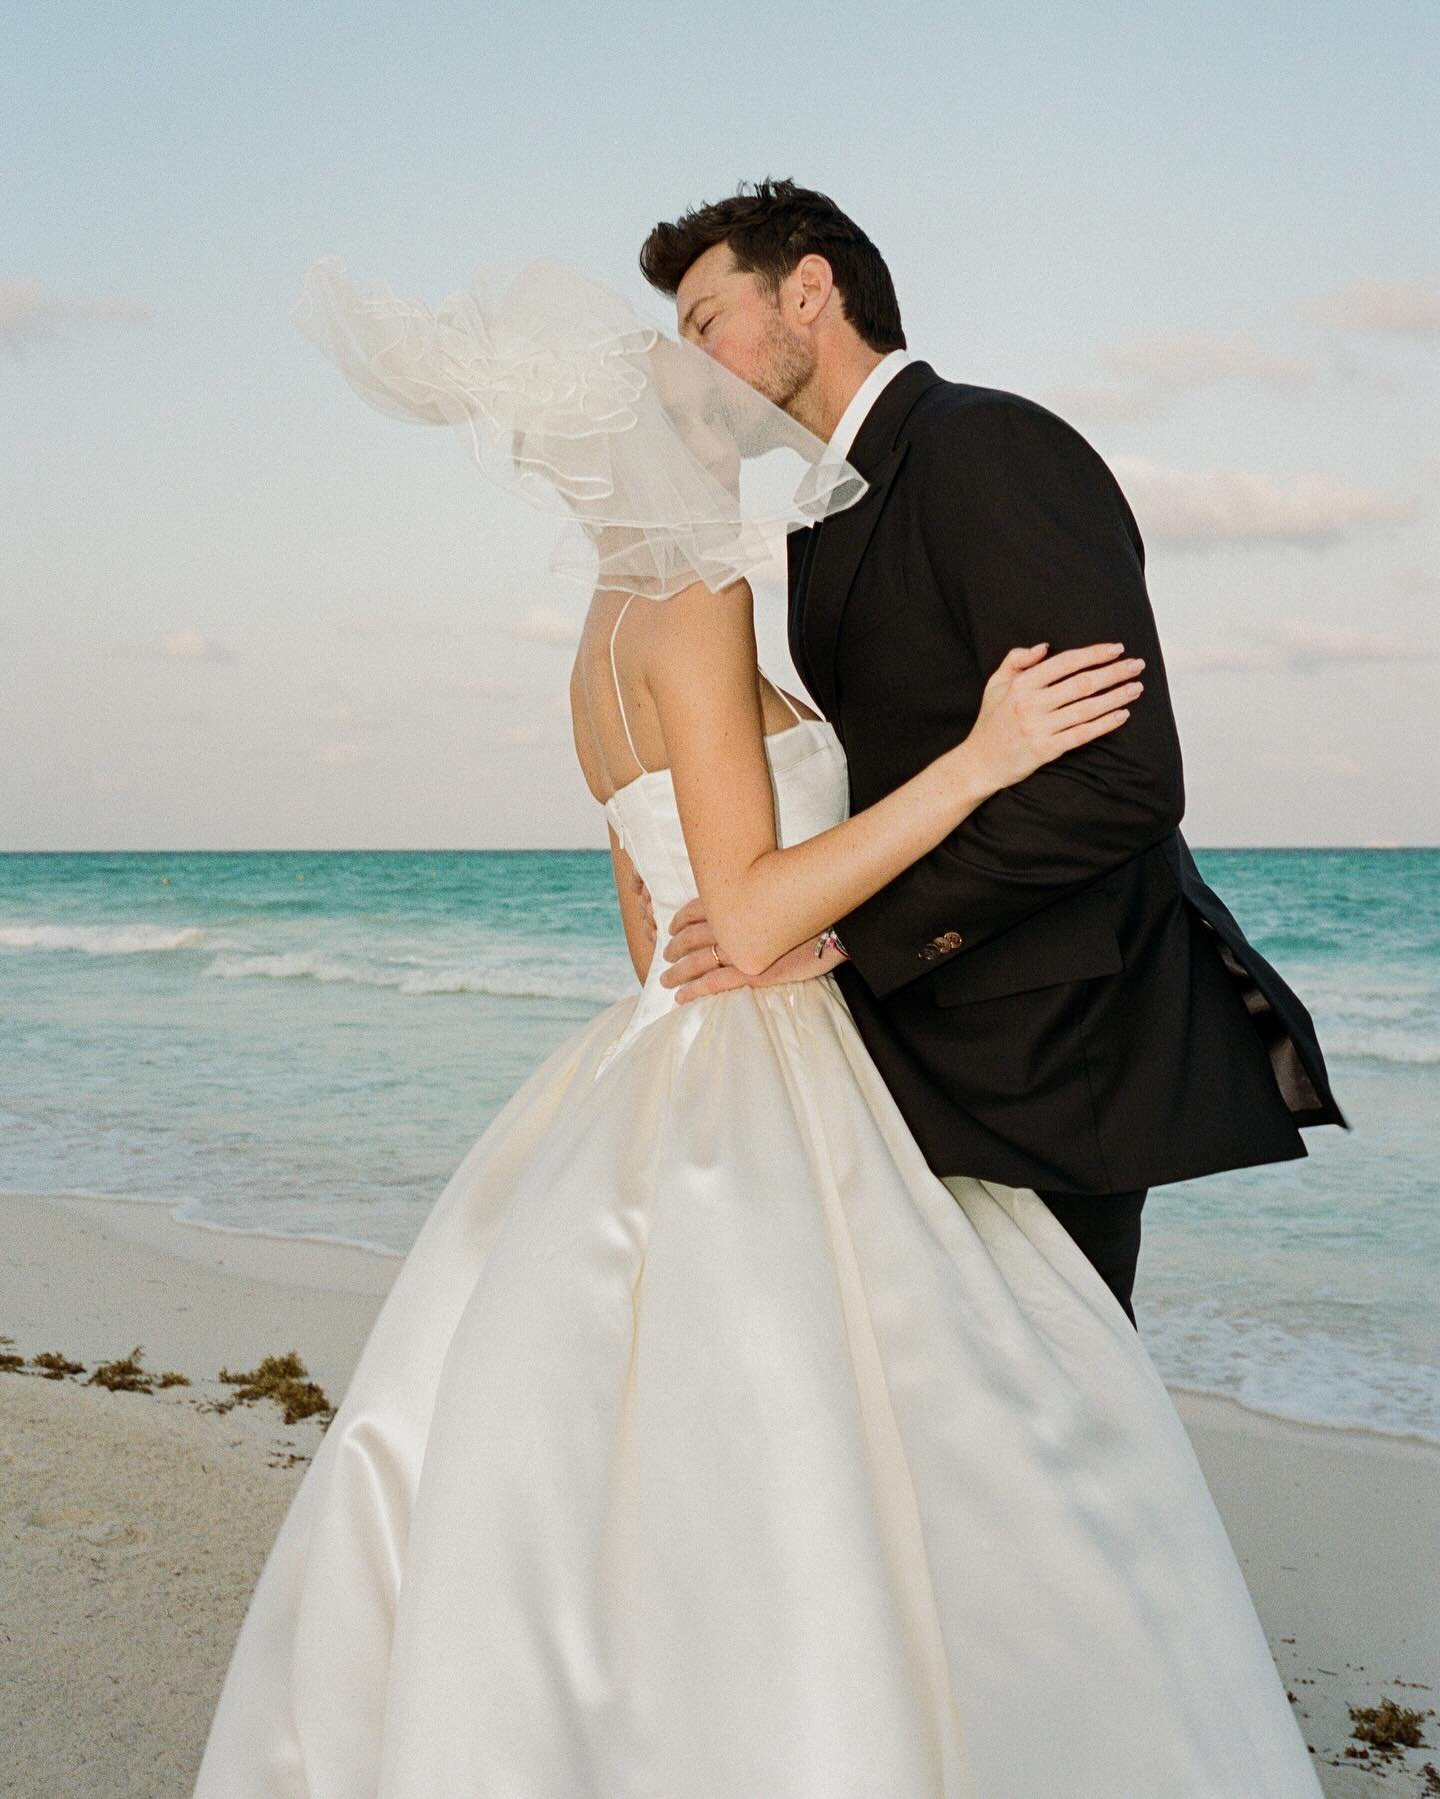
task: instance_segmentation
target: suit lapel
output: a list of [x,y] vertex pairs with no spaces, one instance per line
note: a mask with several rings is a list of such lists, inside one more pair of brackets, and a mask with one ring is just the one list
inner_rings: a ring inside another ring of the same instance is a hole
[[927,362],[918,361],[907,364],[882,390],[861,425],[847,458],[869,483],[863,498],[803,533],[792,533],[789,540],[789,641],[795,665],[817,705],[830,719],[835,717],[837,695],[834,668],[844,610],[860,563],[905,455],[906,444],[898,441],[903,423],[921,395],[941,379]]
[[806,682],[828,716],[835,715],[836,690],[834,665],[844,610],[863,555],[909,445],[903,444],[865,472],[868,489],[859,501],[812,528],[815,539],[800,598],[800,633],[807,669]]
[[806,656],[802,630],[804,586],[817,527],[789,531],[786,538],[788,579],[787,606],[787,636],[791,658],[796,670],[810,695],[818,703],[811,669]]

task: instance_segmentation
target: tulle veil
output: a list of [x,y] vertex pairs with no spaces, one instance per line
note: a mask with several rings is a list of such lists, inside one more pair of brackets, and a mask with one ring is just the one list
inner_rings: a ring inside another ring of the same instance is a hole
[[785,532],[817,522],[864,496],[864,477],[813,433],[702,351],[646,316],[614,287],[566,260],[550,257],[476,268],[468,282],[431,307],[380,282],[358,285],[338,255],[312,262],[291,317],[371,406],[399,420],[450,426],[482,472],[562,520],[550,568],[588,584],[663,600],[698,580],[714,591],[772,559]]

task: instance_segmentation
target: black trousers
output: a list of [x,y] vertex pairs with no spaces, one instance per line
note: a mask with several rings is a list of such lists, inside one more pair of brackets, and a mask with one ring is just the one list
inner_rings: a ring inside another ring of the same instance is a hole
[[1149,1189],[1106,1195],[1080,1195],[1036,1190],[1116,1296],[1132,1325],[1138,1328],[1131,1301],[1141,1239],[1141,1211]]

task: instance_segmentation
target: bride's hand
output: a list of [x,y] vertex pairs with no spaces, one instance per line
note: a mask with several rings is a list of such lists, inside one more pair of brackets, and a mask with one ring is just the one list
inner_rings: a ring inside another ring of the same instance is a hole
[[762,987],[808,980],[830,972],[844,958],[829,947],[817,957],[815,939],[808,939],[783,954],[758,974],[749,975],[725,962],[701,901],[697,896],[686,903],[670,920],[670,934],[660,954],[671,966],[660,975],[660,986],[674,990],[678,1005],[741,987]]
[[1141,693],[1144,683],[1134,678],[1145,665],[1141,657],[1117,661],[1123,644],[1097,644],[1045,656],[1047,644],[1011,649],[987,682],[977,720],[963,744],[996,791],[1024,780],[1043,764],[1122,725],[1129,716],[1129,702]]

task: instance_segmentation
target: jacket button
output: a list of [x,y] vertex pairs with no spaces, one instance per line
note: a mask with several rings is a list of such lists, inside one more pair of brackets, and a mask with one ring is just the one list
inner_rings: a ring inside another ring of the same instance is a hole
[[948,952],[959,948],[963,942],[963,936],[959,933],[952,930],[945,933],[937,940],[940,948]]
[[918,954],[920,958],[928,961],[936,959],[938,951],[934,943],[928,943],[919,950]]

